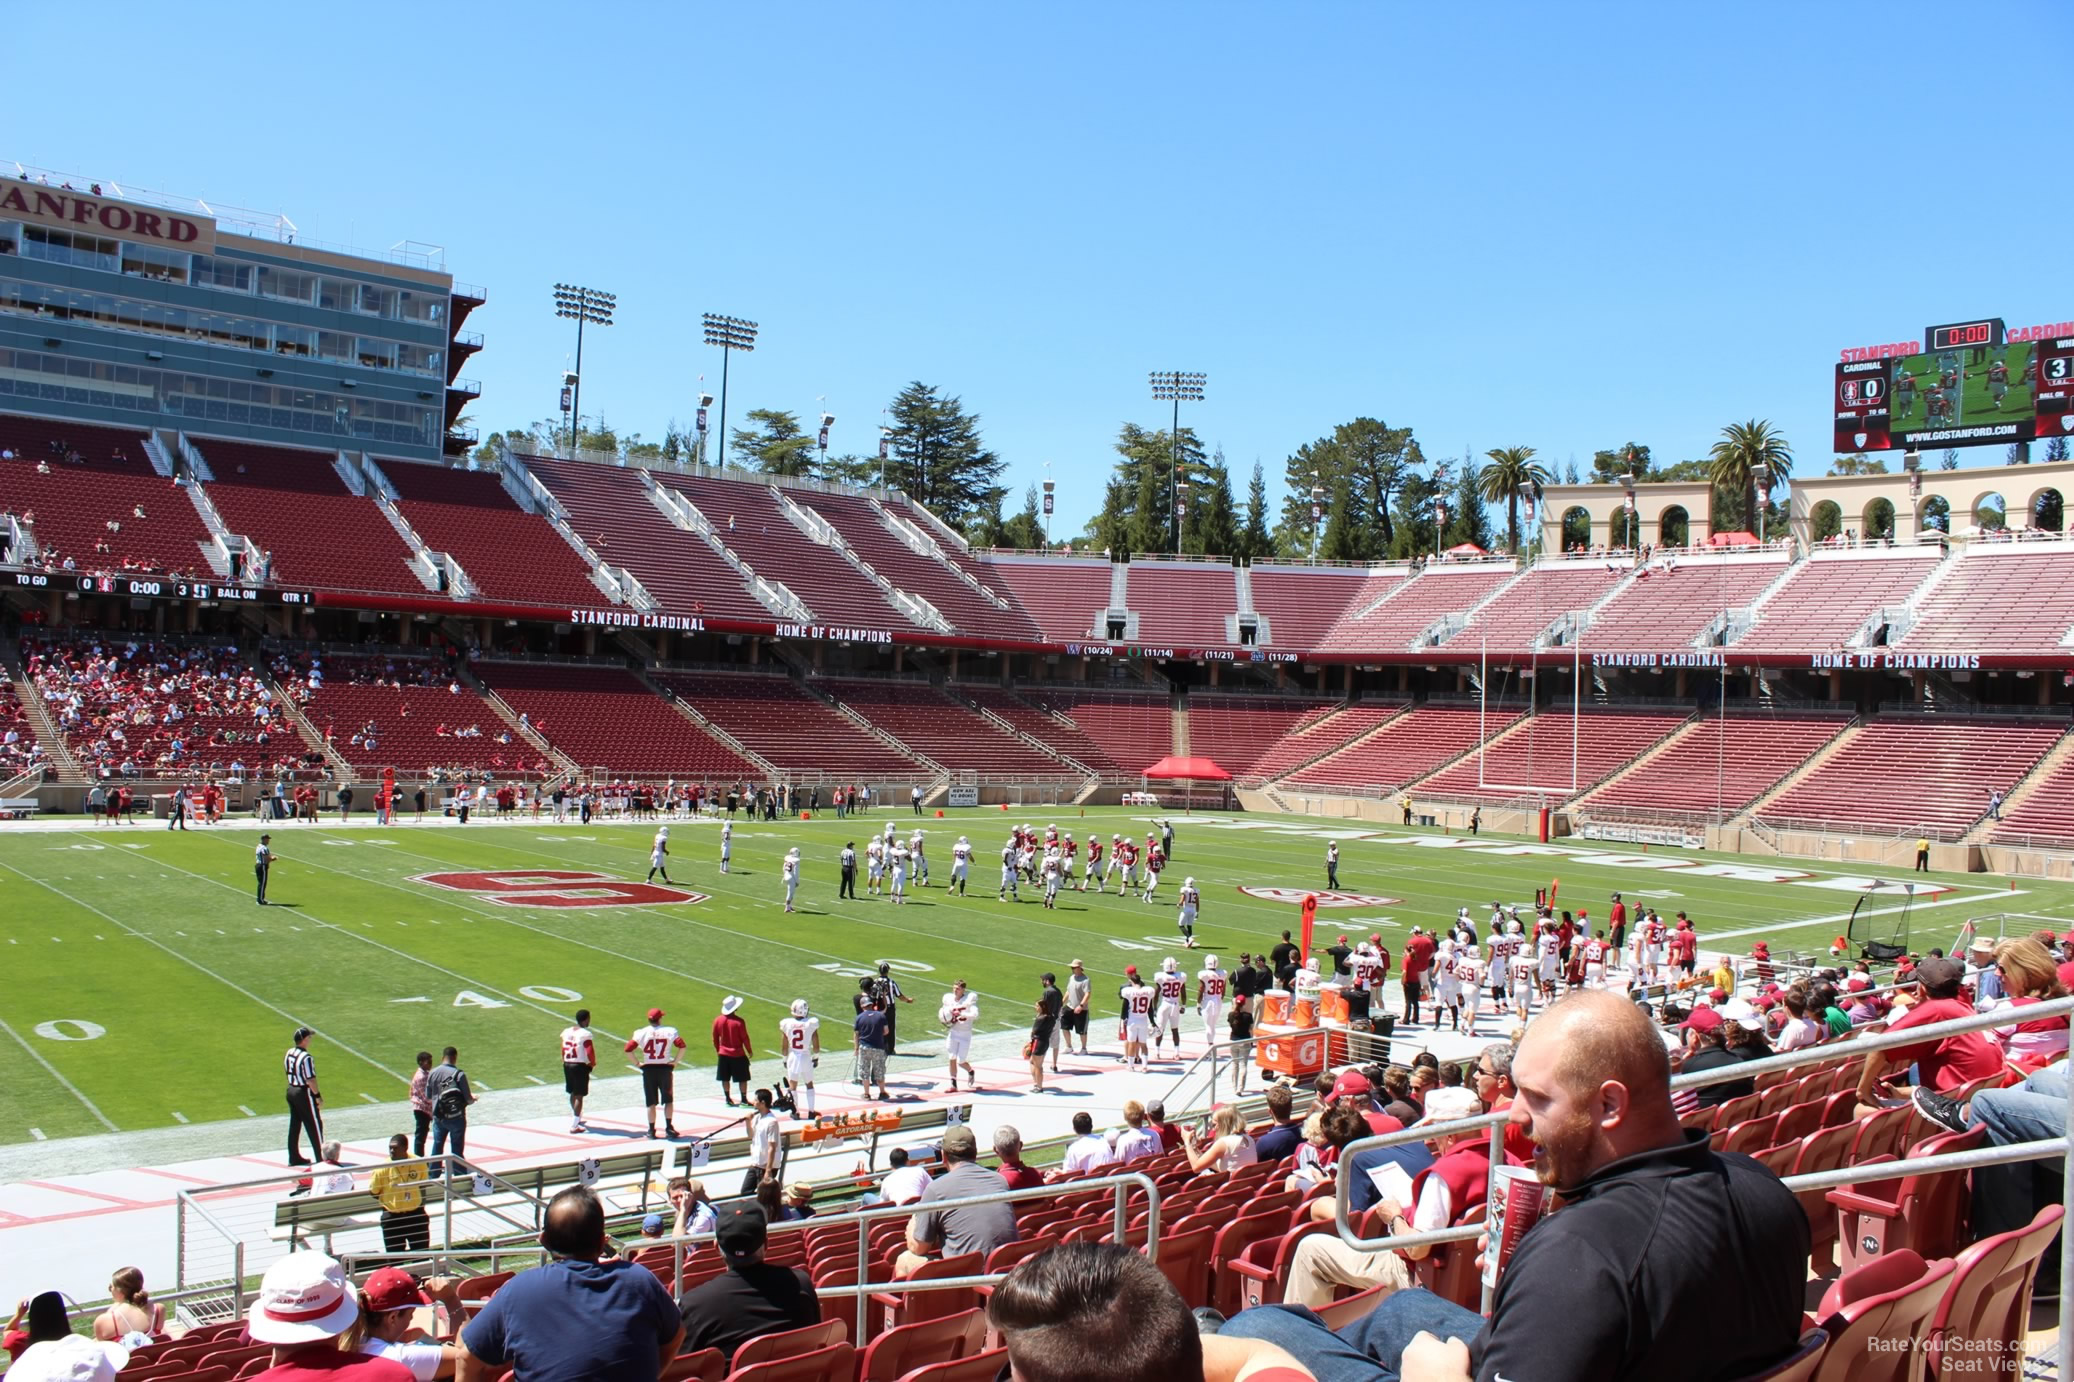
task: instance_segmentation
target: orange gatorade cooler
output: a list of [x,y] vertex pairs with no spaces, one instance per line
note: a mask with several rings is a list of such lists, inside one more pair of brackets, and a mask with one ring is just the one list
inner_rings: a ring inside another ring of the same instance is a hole
[[1350,1021],[1349,1007],[1346,988],[1338,983],[1321,987],[1316,1015],[1321,1025],[1345,1024]]
[[1295,1078],[1314,1077],[1325,1069],[1327,1053],[1326,1033],[1307,1031],[1284,1025],[1256,1027],[1255,1047],[1258,1064],[1261,1070]]
[[1310,995],[1298,995],[1293,999],[1290,1010],[1289,1023],[1296,1028],[1311,1028],[1318,1026],[1318,1002]]
[[1288,990],[1272,989],[1264,992],[1260,1025],[1279,1024],[1290,1024],[1293,996]]

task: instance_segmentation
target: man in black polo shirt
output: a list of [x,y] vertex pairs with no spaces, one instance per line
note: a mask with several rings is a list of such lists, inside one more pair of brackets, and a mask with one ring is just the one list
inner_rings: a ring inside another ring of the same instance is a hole
[[1333,965],[1333,974],[1337,976],[1351,976],[1350,958],[1352,954],[1352,948],[1349,944],[1347,936],[1339,935],[1335,944],[1326,948],[1325,954],[1330,957]]
[[682,1299],[680,1309],[686,1332],[680,1346],[683,1353],[717,1347],[730,1361],[741,1345],[759,1336],[817,1324],[822,1312],[809,1275],[802,1269],[764,1263],[768,1221],[762,1206],[753,1203],[723,1212],[716,1225],[716,1242],[729,1270],[691,1289]]
[[1286,930],[1281,933],[1281,940],[1271,948],[1269,956],[1271,973],[1279,972],[1297,954],[1298,948],[1293,942],[1290,931]]
[[1566,1203],[1527,1233],[1500,1280],[1490,1320],[1417,1289],[1395,1292],[1368,1316],[1336,1335],[1310,1310],[1272,1305],[1244,1312],[1226,1323],[1221,1333],[1271,1341],[1330,1382],[1493,1382],[1500,1378],[1553,1382],[1715,1382],[1757,1372],[1789,1355],[1798,1343],[1809,1240],[1807,1224],[1792,1194],[1752,1158],[1712,1152],[1703,1133],[1685,1134],[1671,1109],[1668,1054],[1649,1015],[1613,993],[1585,990],[1560,1000],[1527,1030],[1511,1072],[1520,1094],[1509,1113],[1535,1143],[1535,1171]]

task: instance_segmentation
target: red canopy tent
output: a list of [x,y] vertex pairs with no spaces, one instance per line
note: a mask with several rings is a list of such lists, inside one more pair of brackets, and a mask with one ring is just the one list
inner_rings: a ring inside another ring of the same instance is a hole
[[[1148,766],[1140,776],[1145,780],[1177,781],[1189,783],[1201,781],[1228,783],[1232,781],[1231,774],[1209,758],[1168,756]],[[1186,802],[1186,809],[1192,809],[1192,802]]]

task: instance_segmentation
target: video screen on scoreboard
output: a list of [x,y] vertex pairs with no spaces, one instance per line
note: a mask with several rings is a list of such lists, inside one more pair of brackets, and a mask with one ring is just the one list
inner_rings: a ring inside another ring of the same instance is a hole
[[1888,425],[1892,446],[1910,448],[2030,441],[2036,434],[2036,356],[2034,342],[1995,346],[1965,346],[1889,360]]

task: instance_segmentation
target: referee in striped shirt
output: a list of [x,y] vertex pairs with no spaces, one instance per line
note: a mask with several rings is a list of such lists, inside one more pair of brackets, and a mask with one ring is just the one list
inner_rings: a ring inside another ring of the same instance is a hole
[[321,1119],[321,1095],[312,1057],[306,1046],[313,1030],[303,1025],[295,1030],[291,1047],[285,1053],[283,1063],[287,1083],[286,1096],[290,1119],[287,1142],[287,1159],[290,1166],[311,1165],[315,1159],[303,1157],[299,1138],[304,1130],[308,1131],[313,1155],[321,1149],[324,1137]]

